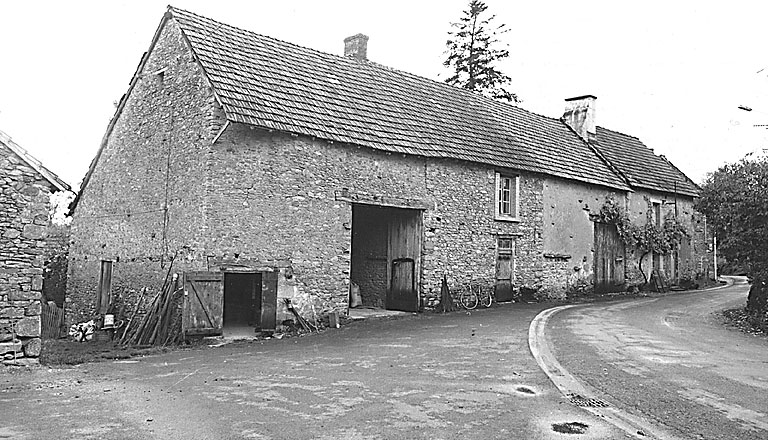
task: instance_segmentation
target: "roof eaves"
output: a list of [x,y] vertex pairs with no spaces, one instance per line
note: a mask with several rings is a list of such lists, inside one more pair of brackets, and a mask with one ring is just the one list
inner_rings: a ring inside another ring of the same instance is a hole
[[692,185],[696,192],[695,196],[697,197],[700,196],[702,190],[700,186],[697,184],[676,166],[664,156],[659,156],[664,160],[676,171],[682,176],[684,177],[686,181]]
[[41,162],[32,156],[22,147],[14,142],[7,134],[0,130],[0,141],[10,149],[26,163],[43,177],[56,189],[60,191],[72,192],[71,187],[55,174],[43,166]]

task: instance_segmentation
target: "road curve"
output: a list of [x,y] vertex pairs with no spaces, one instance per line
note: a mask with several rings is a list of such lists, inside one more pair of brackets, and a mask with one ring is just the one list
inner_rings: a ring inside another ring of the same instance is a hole
[[[715,314],[719,310],[744,305],[749,286],[742,280],[727,288],[651,298],[586,305],[541,313],[531,325],[532,351],[536,356],[536,341],[543,341],[548,354],[536,358],[562,393],[570,392],[557,384],[569,375],[590,397],[608,402],[621,421],[627,418],[642,427],[640,437],[707,439],[768,439],[768,341],[725,328]],[[553,358],[559,368],[551,366]]]

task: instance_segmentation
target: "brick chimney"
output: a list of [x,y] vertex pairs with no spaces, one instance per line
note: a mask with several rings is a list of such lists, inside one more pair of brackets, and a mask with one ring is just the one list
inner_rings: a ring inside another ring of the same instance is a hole
[[344,55],[347,57],[351,57],[359,61],[367,61],[367,44],[369,37],[361,33],[344,39]]
[[568,125],[585,140],[594,140],[596,136],[595,109],[596,105],[596,97],[592,95],[586,95],[572,98],[565,99],[566,104],[564,113],[562,119]]

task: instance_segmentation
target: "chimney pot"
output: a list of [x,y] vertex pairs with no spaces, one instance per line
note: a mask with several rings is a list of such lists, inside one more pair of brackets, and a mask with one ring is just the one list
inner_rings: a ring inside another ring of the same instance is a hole
[[585,95],[577,97],[566,99],[566,104],[564,113],[562,118],[566,124],[570,126],[575,132],[585,140],[589,141],[596,139],[596,125],[595,121],[596,99],[595,95]]
[[355,59],[359,61],[367,61],[367,44],[369,37],[360,33],[353,36],[348,37],[344,39],[344,55]]

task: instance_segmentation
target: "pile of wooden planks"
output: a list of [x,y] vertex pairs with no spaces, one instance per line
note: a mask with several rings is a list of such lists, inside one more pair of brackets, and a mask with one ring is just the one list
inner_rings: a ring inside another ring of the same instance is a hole
[[295,317],[297,322],[304,330],[309,332],[314,331],[318,332],[319,330],[317,324],[313,324],[308,321],[300,315],[293,305],[290,298],[284,298],[284,302],[289,311],[291,311]]
[[140,319],[136,318],[148,289],[142,289],[139,300],[131,316],[122,329],[122,334],[117,342],[122,345],[158,345],[179,344],[183,339],[181,328],[181,321],[175,300],[180,291],[177,273],[167,277],[161,290],[155,296],[144,315]]

